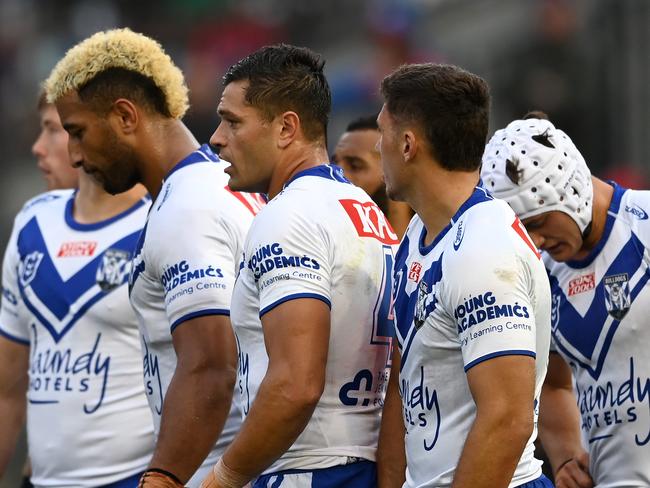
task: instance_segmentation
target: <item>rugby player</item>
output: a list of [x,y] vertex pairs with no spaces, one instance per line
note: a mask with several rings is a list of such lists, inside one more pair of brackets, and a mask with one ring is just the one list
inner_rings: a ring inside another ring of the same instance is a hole
[[32,152],[37,159],[37,166],[44,178],[48,191],[60,189],[74,188],[78,187],[78,169],[72,166],[68,150],[68,136],[61,124],[55,105],[47,103],[45,91],[39,95],[38,104],[40,127],[39,135],[32,146]]
[[97,33],[73,47],[57,65],[46,82],[47,98],[55,103],[70,137],[70,146],[81,154],[80,165],[96,177],[108,193],[117,193],[136,182],[143,182],[154,202],[135,251],[129,287],[130,297],[141,327],[145,389],[154,420],[157,439],[154,455],[140,483],[144,487],[198,485],[230,440],[240,420],[231,406],[236,372],[236,348],[229,318],[232,289],[244,237],[256,207],[257,200],[229,191],[223,164],[207,145],[200,145],[180,120],[188,107],[187,90],[182,74],[156,41],[125,28]]
[[592,175],[584,159],[567,134],[553,125],[542,112],[533,112],[523,119],[514,121],[494,135],[487,146],[483,161],[482,177],[485,185],[496,197],[506,200],[521,218],[536,246],[541,248],[552,289],[552,350],[547,377],[542,392],[540,419],[540,437],[554,469],[556,486],[561,487],[589,487],[650,486],[650,329],[647,324],[650,311],[649,259],[650,237],[650,192],[625,189],[614,182],[605,182]]
[[345,177],[368,193],[377,204],[387,217],[397,235],[401,238],[409,222],[413,215],[413,211],[404,203],[391,200],[387,198],[378,147],[379,135],[376,115],[359,118],[350,122],[338,141],[332,158],[334,163],[338,164],[343,169]]
[[253,479],[253,487],[376,487],[375,452],[386,380],[391,321],[389,317],[392,246],[398,240],[382,212],[363,190],[347,182],[338,166],[328,164],[325,135],[332,99],[320,56],[308,49],[284,44],[262,48],[230,67],[224,77],[224,91],[217,110],[222,120],[210,141],[231,164],[227,169],[231,189],[267,193],[270,201],[254,220],[248,235],[233,298],[231,318],[236,335],[239,355],[238,387],[245,419],[242,428],[202,486],[212,488],[241,487]]
[[92,177],[72,167],[79,155],[68,153],[68,139],[54,106],[40,101],[41,133],[33,147],[49,188],[79,185],[79,189],[50,191],[30,200],[17,216],[4,258],[2,306],[0,314],[0,478],[4,472],[27,414],[28,446],[33,486],[55,486],[135,488],[153,452],[153,426],[144,395],[137,320],[128,301],[127,286],[131,252],[144,223],[150,202],[140,184],[116,196],[108,195]]
[[381,89],[385,102],[378,118],[381,135],[380,151],[389,198],[407,202],[416,212],[396,256],[394,279],[394,304],[397,344],[393,360],[395,374],[391,376],[382,423],[378,463],[381,487],[453,486],[458,487],[552,487],[533,455],[538,401],[547,365],[550,336],[550,292],[541,258],[517,218],[505,202],[494,199],[478,185],[481,159],[488,127],[489,99],[488,85],[478,76],[451,65],[418,64],[402,66],[382,80]]

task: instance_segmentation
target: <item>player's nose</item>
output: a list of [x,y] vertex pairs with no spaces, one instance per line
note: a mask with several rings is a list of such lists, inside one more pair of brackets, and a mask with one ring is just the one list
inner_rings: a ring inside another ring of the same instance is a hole
[[215,130],[209,140],[210,145],[212,146],[214,150],[218,153],[225,144],[225,140],[220,129],[222,124],[219,125]]
[[32,149],[32,154],[37,157],[41,157],[45,156],[45,144],[43,138],[43,134],[42,131],[34,142],[31,149]]

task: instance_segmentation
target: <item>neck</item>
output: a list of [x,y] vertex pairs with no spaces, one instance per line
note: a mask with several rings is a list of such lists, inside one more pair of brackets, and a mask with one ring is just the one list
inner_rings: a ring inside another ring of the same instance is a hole
[[406,202],[412,207],[422,220],[427,232],[425,245],[430,244],[440,232],[444,229],[461,206],[472,194],[479,179],[478,170],[470,172],[456,171],[449,171],[442,168],[437,164],[428,161],[424,164],[420,164],[412,181],[412,186],[405,198]]
[[88,175],[82,171],[79,175],[79,188],[75,196],[73,211],[73,216],[76,221],[83,224],[90,224],[100,222],[111,218],[123,212],[131,207],[146,194],[145,188],[138,184],[128,191],[117,195],[111,195],[103,190],[100,184],[96,182]]
[[183,123],[176,119],[154,119],[145,129],[143,134],[142,147],[139,151],[139,158],[143,163],[141,170],[142,182],[154,201],[161,190],[163,180],[170,170],[199,147],[199,143]]
[[584,259],[589,253],[598,243],[602,239],[607,219],[607,213],[611,204],[614,191],[613,187],[600,179],[592,176],[593,190],[593,205],[591,231],[585,240],[581,249],[573,259]]
[[320,145],[310,144],[309,145],[295,141],[294,143],[296,147],[288,149],[287,157],[276,166],[272,175],[268,191],[268,195],[269,199],[274,198],[283,188],[286,183],[296,174],[307,169],[321,165],[329,162],[328,154],[324,146]]

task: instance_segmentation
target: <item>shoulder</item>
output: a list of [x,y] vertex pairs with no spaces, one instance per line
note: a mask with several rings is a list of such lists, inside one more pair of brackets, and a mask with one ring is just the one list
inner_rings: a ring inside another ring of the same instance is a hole
[[471,207],[455,222],[449,232],[452,234],[453,238],[449,240],[452,253],[462,259],[476,259],[486,255],[512,253],[513,244],[512,233],[517,221],[516,215],[505,201],[494,199],[482,202]]
[[64,190],[55,190],[43,193],[28,200],[23,206],[16,216],[15,221],[16,226],[23,223],[40,213],[49,211],[56,206],[56,208],[65,204],[74,193],[74,190],[70,189]]
[[174,223],[181,225],[188,222],[211,221],[231,217],[235,219],[245,218],[248,213],[252,216],[252,212],[241,202],[236,193],[231,191],[227,185],[229,176],[223,172],[224,162],[207,161],[191,165],[171,175],[164,183],[158,196],[153,204],[150,219],[161,220],[170,225]]
[[632,190],[627,189],[623,194],[618,211],[619,218],[623,218],[633,230],[641,234],[645,239],[650,239],[650,191]]

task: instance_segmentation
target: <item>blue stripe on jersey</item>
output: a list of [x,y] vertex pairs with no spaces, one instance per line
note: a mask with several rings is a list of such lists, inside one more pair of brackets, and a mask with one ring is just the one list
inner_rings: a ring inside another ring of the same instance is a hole
[[208,144],[202,144],[200,147],[178,163],[168,172],[163,181],[167,180],[171,175],[179,170],[195,163],[208,162],[219,162],[221,161]]
[[13,335],[5,331],[1,328],[0,329],[0,336],[4,337],[7,339],[20,344],[28,346],[30,345],[30,343],[29,339],[23,339]]
[[187,321],[198,317],[212,315],[221,315],[230,316],[230,310],[226,309],[205,309],[189,313],[181,317],[172,323],[170,327],[170,332],[173,333],[176,328],[180,325]]
[[485,361],[498,357],[506,356],[517,355],[529,356],[536,359],[536,354],[534,351],[524,350],[505,350],[491,353],[480,357],[474,360],[469,363],[464,367],[464,371],[466,372],[473,367]]
[[73,214],[75,197],[77,192],[75,191],[66,204],[65,209],[64,216],[66,224],[71,228],[78,231],[95,231],[103,228],[125,217],[134,212],[150,201],[148,196],[141,199],[129,208],[114,216],[99,222],[86,224],[75,221]]
[[128,293],[130,297],[133,286],[140,274],[145,271],[145,262],[141,254],[145,239],[148,223],[148,216],[147,221],[144,226],[139,235],[137,241],[132,257],[132,268],[128,283]]
[[330,300],[326,297],[322,295],[314,293],[298,293],[283,297],[280,299],[274,302],[260,311],[259,314],[260,320],[263,315],[285,302],[290,301],[296,299],[306,298],[310,298],[319,300],[323,302],[331,309],[331,304]]
[[396,277],[396,290],[394,294],[394,308],[396,328],[398,341],[401,346],[401,357],[400,372],[406,362],[413,341],[419,329],[414,322],[414,318],[420,291],[420,286],[426,285],[426,295],[434,294],[429,301],[425,303],[425,309],[424,314],[425,320],[428,315],[434,311],[438,303],[435,294],[434,287],[442,278],[442,262],[444,254],[442,254],[438,260],[431,263],[431,266],[424,273],[414,291],[409,296],[405,290],[408,280],[408,270],[405,262],[401,264],[401,268],[400,272]]
[[349,180],[347,180],[343,174],[343,170],[339,166],[332,164],[326,164],[309,168],[294,175],[289,181],[285,183],[284,188],[288,187],[291,183],[300,178],[306,176],[314,176],[344,183],[351,184]]
[[[67,281],[63,281],[49,253],[35,216],[20,231],[17,244],[22,263],[27,256],[36,252],[42,255],[40,261],[35,268],[34,276],[30,276],[28,284],[23,282],[23,275],[19,276],[18,284],[21,295],[26,306],[52,335],[57,343],[66,333],[93,304],[109,294],[112,290],[105,291],[101,290],[81,304],[76,304],[80,297],[97,285],[97,271],[104,256],[103,252],[89,262]],[[79,307],[72,317],[63,325],[63,329],[59,330],[43,316],[43,311],[39,309],[39,305],[32,303],[25,292],[26,288],[30,288],[42,303],[57,320],[62,321],[69,313],[73,305]],[[130,255],[140,231],[137,231],[108,246],[107,249],[118,249],[126,252]],[[125,274],[123,284],[129,278]]]
[[628,190],[612,182],[611,184],[614,186],[614,191],[606,219],[605,227],[601,238],[594,248],[590,252],[586,257],[580,260],[567,261],[565,264],[574,269],[581,269],[591,264],[601,252],[607,242],[610,235],[618,213],[623,195]]
[[[564,291],[560,288],[557,278],[550,276],[552,294],[559,299],[559,312],[560,320],[558,326],[553,331],[556,344],[568,356],[583,366],[595,380],[599,377],[610,346],[620,321],[608,316],[604,278],[609,276],[626,273],[630,280],[638,269],[644,265],[642,251],[645,247],[633,232],[630,238],[614,260],[594,290],[594,298],[586,314],[582,316],[569,301]],[[630,292],[630,307],[635,299],[650,279],[650,270],[646,267],[645,272]],[[593,357],[596,345],[607,324],[611,322],[601,350],[598,357]],[[579,358],[570,352],[562,342],[567,341],[574,348],[578,350],[583,357]]]

